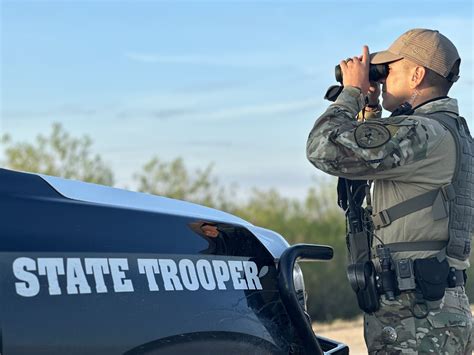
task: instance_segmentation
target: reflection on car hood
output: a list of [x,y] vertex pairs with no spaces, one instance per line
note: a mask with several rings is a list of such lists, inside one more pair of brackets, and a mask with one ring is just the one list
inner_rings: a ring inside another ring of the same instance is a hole
[[65,179],[46,175],[38,174],[45,180],[60,194],[67,198],[80,201],[139,210],[191,217],[243,225],[249,225],[250,223],[242,219],[228,213],[211,208],[188,202],[150,194],[130,191],[106,186]]
[[41,174],[37,174],[42,178],[59,193],[63,196],[70,199],[99,204],[160,213],[173,215],[177,215],[212,221],[241,225],[251,231],[270,252],[275,259],[279,258],[281,254],[289,245],[281,235],[273,231],[264,228],[258,227],[245,220],[233,215],[219,210],[184,201],[144,193],[136,192],[100,185],[65,179]]

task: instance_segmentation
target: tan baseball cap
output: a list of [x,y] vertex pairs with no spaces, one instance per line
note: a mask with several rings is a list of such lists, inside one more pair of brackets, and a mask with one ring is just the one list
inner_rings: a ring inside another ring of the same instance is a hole
[[371,64],[381,64],[395,61],[404,58],[408,59],[431,70],[453,82],[457,81],[459,77],[456,73],[452,73],[451,71],[456,61],[460,59],[459,55],[455,46],[449,39],[436,30],[422,29],[412,29],[401,35],[387,50],[378,52],[371,54]]

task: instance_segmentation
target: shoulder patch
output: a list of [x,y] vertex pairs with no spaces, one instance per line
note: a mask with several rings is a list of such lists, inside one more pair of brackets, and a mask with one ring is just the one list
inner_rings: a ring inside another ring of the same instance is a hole
[[391,137],[391,133],[383,124],[372,122],[365,122],[357,127],[354,132],[355,141],[359,147],[369,149],[377,148],[383,145],[389,141]]

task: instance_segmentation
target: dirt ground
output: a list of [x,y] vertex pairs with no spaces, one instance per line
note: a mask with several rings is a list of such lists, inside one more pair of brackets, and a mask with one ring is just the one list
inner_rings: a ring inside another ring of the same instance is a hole
[[319,335],[339,341],[349,346],[351,355],[367,354],[363,334],[363,322],[362,317],[357,318],[357,319],[350,321],[337,320],[330,323],[313,323],[313,330]]

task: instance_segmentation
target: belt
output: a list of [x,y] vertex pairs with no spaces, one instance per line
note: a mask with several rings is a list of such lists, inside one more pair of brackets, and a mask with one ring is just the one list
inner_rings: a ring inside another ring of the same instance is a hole
[[449,273],[448,276],[448,287],[452,288],[453,287],[460,286],[464,286],[467,278],[466,271],[464,270],[457,270],[452,268]]
[[[467,276],[466,271],[464,270],[457,270],[453,268],[452,267],[448,275],[447,284],[447,288],[453,288],[459,286],[464,286],[466,282]],[[417,287],[413,287],[413,288],[402,291],[398,290],[400,292],[408,291],[412,291]]]

